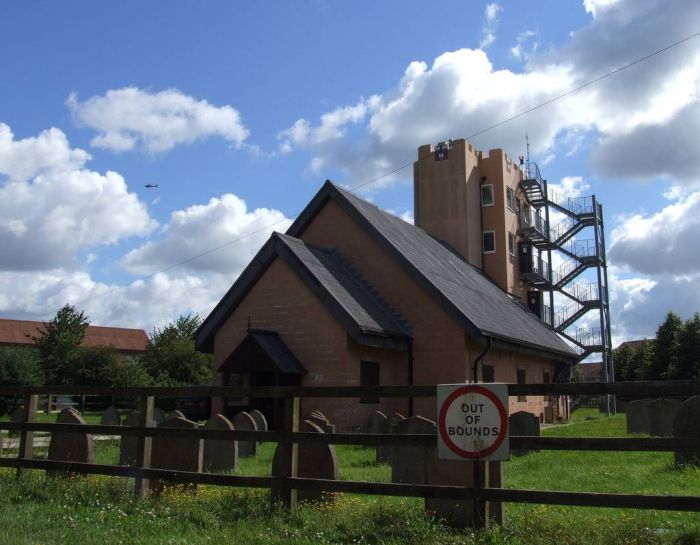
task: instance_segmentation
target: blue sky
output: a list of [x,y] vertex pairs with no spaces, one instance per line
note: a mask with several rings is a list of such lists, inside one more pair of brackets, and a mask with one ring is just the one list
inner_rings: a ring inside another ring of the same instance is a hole
[[[691,0],[500,1],[496,2],[227,2],[9,2],[0,4],[0,75],[0,316],[46,320],[67,301],[84,309],[94,324],[155,327],[188,312],[208,313],[273,229],[283,230],[327,178],[351,187],[413,161],[418,145],[469,135],[700,30],[700,6]],[[514,157],[523,153],[528,132],[533,155],[550,181],[582,194],[595,193],[605,207],[610,264],[614,332],[617,340],[650,336],[668,309],[686,316],[700,309],[700,273],[698,204],[700,104],[700,38],[695,38],[613,77],[473,139],[479,149],[503,147]],[[363,196],[409,220],[412,206],[411,167],[363,188]],[[226,243],[224,247],[173,269],[173,265]]]

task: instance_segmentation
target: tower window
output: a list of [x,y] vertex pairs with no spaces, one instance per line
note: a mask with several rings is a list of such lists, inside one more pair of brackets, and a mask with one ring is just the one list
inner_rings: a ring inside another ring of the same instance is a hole
[[495,231],[484,231],[482,237],[482,249],[484,254],[490,254],[496,252],[496,246]]
[[481,205],[485,207],[494,205],[494,195],[493,184],[486,184],[481,186]]
[[509,209],[513,211],[514,205],[514,192],[512,188],[508,187],[506,189],[506,203]]
[[515,235],[509,231],[508,236],[508,250],[510,255],[513,256],[515,255]]

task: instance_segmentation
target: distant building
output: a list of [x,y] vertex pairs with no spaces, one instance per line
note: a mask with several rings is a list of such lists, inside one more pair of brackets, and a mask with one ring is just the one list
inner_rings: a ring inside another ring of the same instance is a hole
[[[327,386],[471,383],[477,366],[477,382],[552,382],[559,376],[568,376],[567,370],[580,356],[526,305],[526,292],[515,272],[516,253],[502,250],[510,242],[505,232],[496,232],[492,241],[503,259],[500,267],[479,226],[483,199],[478,182],[470,186],[459,173],[449,191],[445,175],[431,180],[420,172],[424,151],[422,147],[416,168],[415,211],[416,225],[410,224],[327,181],[285,234],[273,234],[197,331],[196,349],[214,354],[215,385],[320,385]],[[435,417],[435,399],[416,399],[413,408],[404,399],[304,399],[302,412],[319,409],[343,430],[359,427],[374,410]],[[506,208],[505,177],[516,189],[521,170],[499,150],[492,150],[487,175],[495,181],[491,198]],[[511,399],[511,411],[529,411],[549,422],[569,414],[566,400],[553,396],[523,396]],[[261,410],[276,427],[282,421],[281,406],[272,399],[215,399],[214,409],[229,412],[254,408]],[[465,161],[456,155],[449,156],[455,166]],[[443,158],[429,158],[448,166]]]
[[593,362],[591,363],[583,363],[579,365],[579,369],[580,369],[583,375],[583,380],[587,383],[598,382],[602,382],[602,369],[603,365],[602,362]]
[[[91,347],[102,346],[109,346],[114,348],[122,355],[137,355],[145,352],[148,341],[147,333],[141,329],[94,326],[90,325],[86,328],[83,346]],[[29,347],[34,345],[33,337],[38,336],[44,327],[43,322],[20,320],[0,319],[0,346]]]

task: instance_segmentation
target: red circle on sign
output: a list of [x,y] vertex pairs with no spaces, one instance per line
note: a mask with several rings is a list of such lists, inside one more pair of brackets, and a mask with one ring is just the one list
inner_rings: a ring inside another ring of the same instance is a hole
[[[453,391],[442,404],[439,415],[438,426],[440,435],[448,448],[453,452],[462,457],[469,459],[479,459],[488,456],[497,450],[501,445],[506,437],[508,418],[505,408],[496,394],[490,390],[481,386],[473,385],[466,385]],[[477,393],[487,398],[495,405],[499,412],[500,422],[500,431],[494,442],[488,448],[478,451],[471,452],[463,449],[458,446],[452,441],[447,433],[445,422],[448,408],[457,397],[472,392]]]

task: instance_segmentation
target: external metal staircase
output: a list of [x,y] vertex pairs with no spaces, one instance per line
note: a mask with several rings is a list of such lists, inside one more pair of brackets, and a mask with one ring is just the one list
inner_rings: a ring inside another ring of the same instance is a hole
[[[533,290],[528,298],[532,310],[561,335],[572,343],[582,359],[594,353],[601,353],[605,380],[614,380],[611,339],[609,301],[602,204],[598,203],[595,196],[570,197],[548,188],[535,163],[524,163],[523,168],[523,179],[520,183],[520,190],[528,202],[518,210],[520,269],[520,279],[529,282]],[[580,321],[592,311],[597,311],[599,327],[575,327]],[[590,270],[594,271],[595,281],[582,281],[581,275]],[[564,260],[555,268],[551,267],[553,254]],[[594,237],[579,240],[576,236],[585,231]],[[553,226],[550,222],[554,215],[563,215]],[[555,292],[562,294],[555,305]],[[547,296],[549,304],[544,303]]]

